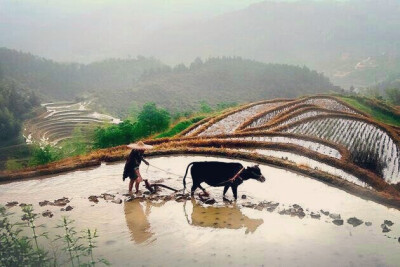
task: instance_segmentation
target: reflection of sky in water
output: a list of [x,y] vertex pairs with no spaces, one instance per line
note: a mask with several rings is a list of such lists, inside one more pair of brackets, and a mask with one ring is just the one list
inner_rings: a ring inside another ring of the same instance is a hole
[[[246,193],[248,200],[239,200],[238,204],[248,201],[257,202],[263,200],[281,202],[279,209],[287,208],[289,204],[299,204],[310,212],[322,209],[335,213],[340,213],[345,220],[353,216],[374,223],[370,228],[364,225],[355,228],[346,223],[340,227],[327,223],[325,215],[319,220],[308,218],[301,219],[280,215],[276,212],[259,211],[246,208],[237,209],[233,206],[219,208],[195,206],[188,200],[185,205],[174,201],[163,203],[130,202],[120,205],[102,200],[97,204],[87,201],[88,196],[107,192],[119,195],[126,192],[128,184],[122,182],[123,162],[91,169],[73,172],[56,176],[52,179],[34,179],[0,185],[0,203],[15,200],[28,203],[34,203],[37,211],[52,210],[56,215],[51,219],[39,219],[50,226],[55,225],[59,216],[69,214],[76,222],[77,229],[82,229],[88,226],[98,229],[100,236],[96,256],[108,258],[114,265],[127,265],[134,266],[143,264],[168,266],[197,265],[301,265],[363,265],[367,266],[386,265],[396,266],[400,260],[399,250],[400,246],[397,240],[388,238],[381,233],[380,225],[385,218],[396,222],[388,236],[400,237],[400,212],[359,198],[311,179],[284,170],[266,166],[260,166],[267,182],[248,181],[239,187],[239,196]],[[214,160],[212,157],[178,157],[149,159],[151,164],[183,175],[188,163],[199,160]],[[164,178],[165,184],[178,188],[182,187],[182,180],[150,167],[146,173],[147,166],[142,166],[141,171],[144,177],[154,180]],[[64,196],[71,198],[72,212],[60,212],[58,207],[38,207],[38,201],[56,199]],[[208,189],[219,200],[218,207],[223,206],[221,202],[222,187]],[[232,198],[230,190],[227,195]],[[217,226],[213,224],[222,220]],[[13,211],[19,210],[14,206]]]

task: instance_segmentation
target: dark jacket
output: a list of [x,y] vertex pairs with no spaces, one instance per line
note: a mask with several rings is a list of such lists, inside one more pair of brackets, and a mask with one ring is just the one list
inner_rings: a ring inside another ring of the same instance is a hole
[[123,180],[124,180],[128,177],[130,177],[132,179],[136,179],[137,177],[135,170],[139,168],[140,165],[142,160],[144,160],[144,156],[143,153],[137,150],[132,150],[126,162],[124,169],[123,176]]

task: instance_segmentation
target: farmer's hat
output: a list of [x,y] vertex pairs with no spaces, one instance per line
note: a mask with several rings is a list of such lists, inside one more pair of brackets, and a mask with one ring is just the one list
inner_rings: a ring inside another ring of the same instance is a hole
[[145,150],[153,148],[153,146],[144,144],[142,141],[140,141],[138,142],[129,144],[129,145],[126,146],[129,148],[139,150]]

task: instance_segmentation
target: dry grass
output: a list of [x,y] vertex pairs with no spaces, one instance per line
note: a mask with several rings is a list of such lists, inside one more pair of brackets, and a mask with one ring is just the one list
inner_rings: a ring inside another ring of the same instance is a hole
[[[218,148],[212,147],[193,147],[175,146],[170,144],[171,148],[161,147],[146,152],[147,156],[161,156],[183,154],[204,155],[224,157],[239,159],[248,160],[279,167],[300,173],[342,189],[346,191],[364,198],[370,199],[386,205],[394,206],[400,209],[400,192],[395,189],[395,187],[384,182],[372,173],[351,164],[346,165],[351,169],[353,168],[359,173],[358,177],[365,177],[363,180],[371,184],[377,191],[370,190],[356,185],[340,178],[319,170],[312,169],[305,165],[299,166],[297,164],[284,160],[272,157],[260,155],[256,153],[247,153],[228,148],[227,144]],[[130,151],[125,146],[115,147],[115,148],[99,150],[84,156],[71,158],[45,165],[34,170],[28,169],[18,172],[1,173],[0,180],[5,181],[13,180],[37,176],[54,174],[69,171],[86,167],[97,166],[102,161],[110,162],[123,160],[127,156]]]
[[260,131],[258,132],[252,132],[238,133],[223,135],[219,135],[208,137],[189,137],[179,138],[173,139],[169,138],[154,140],[148,140],[147,142],[153,145],[157,145],[168,142],[175,141],[191,141],[198,142],[206,140],[215,139],[225,139],[239,137],[245,137],[266,136],[273,137],[278,136],[290,138],[294,138],[306,141],[314,142],[319,143],[332,148],[339,151],[341,155],[343,160],[350,160],[350,152],[343,146],[336,143],[331,142],[327,140],[314,137],[290,133],[281,133],[266,131]]
[[299,168],[307,168],[305,169],[310,168],[309,164],[305,163],[298,163],[297,166],[298,164]]

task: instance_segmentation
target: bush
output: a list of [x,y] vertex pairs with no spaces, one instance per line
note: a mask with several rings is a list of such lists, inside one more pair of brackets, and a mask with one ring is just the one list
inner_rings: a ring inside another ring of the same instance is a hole
[[81,155],[85,154],[90,151],[91,147],[91,143],[90,139],[93,139],[93,132],[89,129],[90,134],[88,136],[87,132],[87,128],[85,132],[82,128],[77,127],[79,128],[75,128],[70,139],[64,140],[64,141],[60,143],[61,149],[61,158],[69,157],[74,156]]
[[390,89],[386,89],[385,92],[390,103],[394,104],[395,105],[400,105],[400,89],[396,88],[392,88]]
[[127,144],[133,140],[135,140],[135,128],[137,123],[133,123],[128,120],[126,120],[121,123],[117,125],[113,125],[105,128],[99,128],[95,130],[94,137],[94,145],[93,143],[94,148],[103,148],[121,145],[123,144]]
[[238,103],[236,102],[220,102],[219,104],[218,102],[216,109],[218,110],[216,111],[221,111],[225,109],[233,107],[238,106]]
[[205,113],[211,113],[213,111],[210,105],[205,101],[201,101],[200,104],[200,112]]
[[156,138],[172,137],[186,129],[192,125],[205,118],[205,116],[199,116],[194,118],[182,121],[176,124],[174,127],[167,131],[156,136]]
[[19,160],[13,159],[8,159],[6,162],[5,166],[6,170],[11,171],[22,169],[24,167],[23,164],[18,161]]
[[157,108],[154,103],[146,103],[143,107],[137,118],[137,122],[133,123],[128,120],[123,121],[122,123],[104,128],[99,128],[95,130],[94,139],[94,148],[104,148],[126,144],[133,142],[141,138],[149,136],[159,132],[165,131],[169,127],[171,118],[169,113],[166,110]]
[[61,150],[58,148],[50,146],[52,145],[47,145],[43,147],[41,147],[38,145],[34,145],[32,155],[28,165],[33,166],[42,165],[61,159]]

